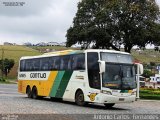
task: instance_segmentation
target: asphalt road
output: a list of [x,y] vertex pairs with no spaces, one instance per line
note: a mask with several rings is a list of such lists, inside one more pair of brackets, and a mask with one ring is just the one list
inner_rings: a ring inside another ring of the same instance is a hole
[[71,102],[67,102],[63,101],[59,102],[52,101],[48,98],[44,98],[40,100],[36,100],[28,98],[27,97],[27,96],[17,92],[17,85],[15,84],[0,84],[0,114],[40,114],[38,115],[47,114],[51,114],[49,115],[58,114],[65,114],[69,115],[70,114],[103,114],[160,114],[160,101],[143,100],[139,100],[133,103],[130,103],[116,104],[113,108],[109,109],[105,108],[104,105],[94,104],[90,104],[84,107],[78,106],[75,103]]

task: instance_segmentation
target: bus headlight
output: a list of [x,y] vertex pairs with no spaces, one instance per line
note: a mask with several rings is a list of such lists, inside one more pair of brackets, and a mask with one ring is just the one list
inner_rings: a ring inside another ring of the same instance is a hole
[[101,93],[108,94],[108,95],[112,95],[113,94],[109,91],[103,90],[101,90]]

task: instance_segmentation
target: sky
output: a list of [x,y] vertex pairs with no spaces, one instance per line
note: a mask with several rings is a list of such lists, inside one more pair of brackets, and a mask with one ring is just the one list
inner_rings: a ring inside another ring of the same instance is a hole
[[[22,44],[28,42],[30,42],[34,44],[41,42],[56,42],[60,43],[62,42],[66,42],[66,37],[65,37],[67,29],[72,25],[72,22],[75,15],[77,11],[77,4],[79,0],[0,0],[0,44],[2,44],[5,42],[9,42],[13,43]],[[159,5],[160,5],[160,0],[156,0]]]
[[[61,43],[62,42],[66,42],[66,37],[65,37],[67,29],[72,25],[72,22],[74,17],[77,10],[77,4],[79,0],[0,0],[0,44],[3,44],[3,42],[8,42],[22,44],[26,42],[30,42],[34,44],[40,42],[57,42]],[[9,4],[6,2],[18,2],[18,7],[16,3],[14,6],[6,6]]]

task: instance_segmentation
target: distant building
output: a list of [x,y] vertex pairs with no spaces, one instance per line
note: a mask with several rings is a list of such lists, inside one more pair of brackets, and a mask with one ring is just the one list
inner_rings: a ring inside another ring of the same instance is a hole
[[47,42],[49,43],[41,42],[34,45],[29,42],[26,43],[25,43],[22,45],[29,46],[66,46],[66,43],[64,42],[60,43],[56,42]]
[[13,43],[5,42],[2,44],[7,45],[15,45]]
[[155,74],[155,76],[151,76],[150,79],[150,81],[145,81],[145,87],[149,88],[160,89],[160,74]]
[[23,45],[27,46],[31,46],[33,45],[29,42],[25,43]]
[[49,42],[48,41],[47,46],[59,46],[59,43],[55,42]]
[[151,76],[150,79],[151,79],[150,82],[156,82],[160,83],[160,74],[155,74],[155,76]]
[[60,46],[66,46],[66,42],[61,42],[63,43],[59,43]]
[[75,44],[70,47],[77,48],[81,48],[81,45]]
[[47,46],[47,43],[41,42],[37,44],[35,45],[37,46]]

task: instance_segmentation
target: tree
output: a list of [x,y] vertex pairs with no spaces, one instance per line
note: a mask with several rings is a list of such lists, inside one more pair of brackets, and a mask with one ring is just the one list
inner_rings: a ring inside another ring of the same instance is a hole
[[3,74],[5,74],[6,78],[11,69],[14,65],[15,63],[13,59],[9,59],[5,58],[6,59],[0,60],[0,68]]
[[144,70],[144,72],[142,76],[146,77],[147,78],[151,78],[149,77],[155,75],[151,72],[153,71],[148,70]]
[[159,23],[157,22],[160,14],[158,5],[156,4],[155,0],[82,0],[82,1],[78,3],[78,10],[75,17],[73,21],[73,26],[70,27],[67,31],[66,38],[67,36],[67,45],[68,47],[72,45],[77,43],[82,44],[94,44],[94,48],[107,48],[111,47],[116,50],[120,50],[120,45],[124,44],[124,48],[126,52],[131,52],[131,50],[134,45],[138,45],[140,47],[145,47],[146,44],[151,43],[157,43],[157,41],[160,41],[160,36],[159,32],[160,30]]

